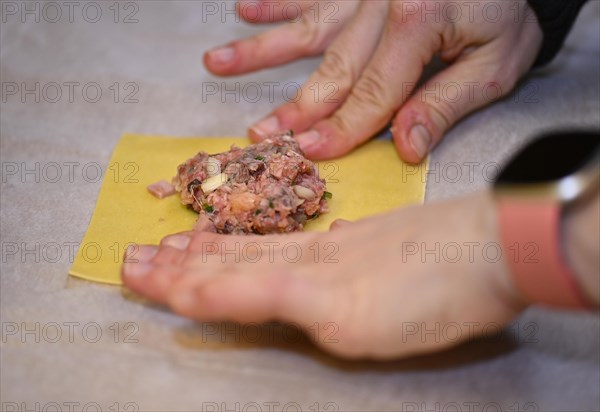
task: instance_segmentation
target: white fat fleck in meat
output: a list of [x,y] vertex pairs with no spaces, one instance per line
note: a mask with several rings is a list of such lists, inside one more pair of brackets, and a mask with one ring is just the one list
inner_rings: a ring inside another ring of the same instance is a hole
[[[201,226],[207,226],[206,219],[210,221],[217,232],[241,234],[246,233],[256,233],[260,234],[289,232],[302,230],[305,222],[327,211],[325,196],[325,181],[319,178],[317,169],[314,163],[305,158],[296,141],[291,136],[283,134],[271,137],[262,142],[242,149],[233,146],[230,151],[211,155],[201,152],[178,167],[177,175],[173,179],[173,184],[181,196],[181,201],[199,213],[203,222]],[[217,186],[215,172],[217,164],[222,175]]]

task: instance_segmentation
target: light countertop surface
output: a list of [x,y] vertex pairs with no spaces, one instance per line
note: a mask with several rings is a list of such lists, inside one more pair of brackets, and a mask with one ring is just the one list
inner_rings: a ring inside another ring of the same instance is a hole
[[[229,325],[233,332],[224,340],[220,333],[142,302],[123,289],[74,279],[67,276],[72,252],[85,233],[101,183],[95,172],[105,173],[112,149],[124,132],[181,136],[244,136],[247,127],[283,101],[283,86],[304,81],[320,61],[314,58],[249,75],[224,79],[211,76],[201,64],[204,50],[263,29],[236,22],[234,17],[204,19],[205,1],[140,1],[121,4],[117,24],[110,1],[95,3],[104,12],[97,23],[90,23],[80,15],[85,3],[76,8],[72,21],[51,22],[55,15],[48,8],[38,24],[3,11],[0,44],[2,99],[0,109],[2,270],[0,275],[2,336],[0,382],[2,410],[28,410],[59,405],[62,410],[76,409],[161,411],[230,410],[338,410],[342,411],[427,410],[579,411],[600,409],[600,321],[598,316],[531,308],[514,322],[509,338],[474,342],[441,354],[387,363],[347,362],[330,357],[305,342],[268,339],[253,343],[239,326]],[[564,126],[600,127],[600,2],[587,3],[559,56],[551,65],[531,73],[511,95],[459,122],[432,155],[426,202],[468,194],[488,185],[489,168],[501,163],[538,132]],[[255,102],[223,92],[254,82],[264,87],[264,95]],[[266,82],[277,82],[273,99],[268,96]],[[134,11],[137,23],[123,23],[123,19]],[[202,93],[207,86],[217,86],[217,95]],[[39,84],[40,96],[23,93]],[[54,164],[59,165],[63,174],[57,178]],[[103,94],[94,104],[94,90]],[[57,97],[55,84],[59,84],[62,95]]]

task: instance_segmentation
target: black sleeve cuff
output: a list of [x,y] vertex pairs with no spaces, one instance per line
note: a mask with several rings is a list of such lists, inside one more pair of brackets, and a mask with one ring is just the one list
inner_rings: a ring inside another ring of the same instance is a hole
[[587,0],[528,0],[529,5],[535,13],[544,36],[542,46],[534,64],[534,67],[542,66],[550,62],[556,55],[562,46],[582,7]]

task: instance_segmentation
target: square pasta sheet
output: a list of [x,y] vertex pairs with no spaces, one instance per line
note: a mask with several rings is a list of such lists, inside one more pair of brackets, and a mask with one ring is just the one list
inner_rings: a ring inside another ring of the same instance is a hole
[[[220,138],[216,137],[180,138],[127,134],[118,142],[106,171],[95,209],[88,228],[69,273],[74,276],[94,281],[121,285],[120,268],[124,250],[130,243],[147,244],[157,244],[165,235],[193,229],[197,214],[180,203],[178,194],[159,201],[145,189],[148,185],[162,179],[169,181],[176,174],[177,166],[200,151],[216,153],[228,150],[232,144],[241,147],[249,145],[250,141],[245,138]],[[427,163],[415,167],[402,163],[391,141],[373,140],[343,158],[318,163],[320,175],[327,183],[327,190],[334,195],[328,202],[330,212],[306,224],[305,231],[326,231],[333,220],[343,218],[351,221],[387,211],[406,204],[423,203]]]

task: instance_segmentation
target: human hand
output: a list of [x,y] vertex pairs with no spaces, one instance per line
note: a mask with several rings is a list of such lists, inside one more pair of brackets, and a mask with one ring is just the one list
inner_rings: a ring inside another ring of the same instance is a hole
[[[202,321],[234,321],[245,323],[276,320],[298,324],[325,350],[344,357],[366,357],[384,359],[436,351],[483,334],[491,324],[493,331],[510,321],[525,306],[515,290],[503,260],[496,261],[499,242],[496,232],[495,207],[490,194],[484,193],[449,202],[406,208],[354,223],[336,223],[335,229],[325,233],[307,232],[284,235],[252,236],[236,236],[202,232],[187,232],[165,237],[159,246],[142,246],[129,250],[122,272],[123,281],[128,288],[152,300],[166,305],[178,314]],[[452,330],[452,338],[445,339],[442,330]],[[335,335],[331,336],[331,325],[335,325]],[[317,337],[329,336],[333,339],[323,340]],[[316,324],[321,333],[313,333]],[[459,337],[453,338],[458,327]]]
[[[257,19],[255,7],[243,7],[248,1],[238,2],[238,8],[243,19],[253,22],[283,21],[286,14],[282,12],[289,3],[303,7],[302,11],[287,17],[300,19],[247,39],[240,40],[205,53],[205,65],[213,73],[219,75],[236,75],[283,64],[304,57],[324,53],[324,60],[302,88],[298,100],[284,104],[249,129],[249,135],[255,142],[280,130],[293,129],[308,158],[327,159],[341,156],[368,140],[392,121],[392,135],[399,154],[406,162],[419,163],[459,119],[507,94],[532,66],[542,42],[542,33],[533,14],[525,0],[495,2],[486,0],[479,2],[438,0],[420,1],[399,0],[341,1],[316,1],[278,0],[272,1],[258,0],[261,18]],[[415,91],[414,87],[421,76],[424,67],[436,53],[450,65]]]

